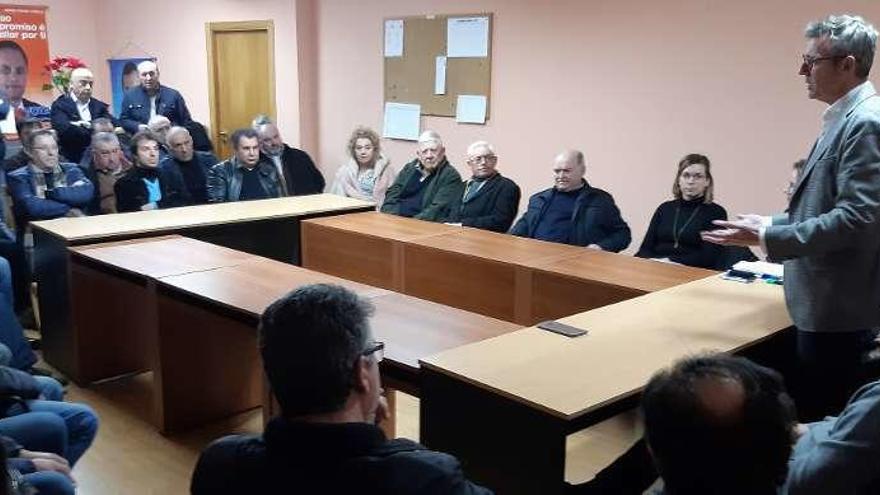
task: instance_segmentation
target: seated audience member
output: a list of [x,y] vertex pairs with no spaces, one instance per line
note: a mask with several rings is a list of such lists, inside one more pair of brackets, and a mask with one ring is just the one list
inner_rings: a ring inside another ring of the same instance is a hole
[[661,204],[654,213],[640,248],[635,256],[685,265],[712,269],[717,267],[721,261],[724,251],[722,246],[705,242],[701,239],[700,231],[715,229],[712,222],[719,219],[726,220],[727,216],[725,209],[713,201],[713,182],[709,158],[700,154],[688,154],[678,163],[678,171],[672,187],[672,192],[675,199]]
[[134,162],[132,167],[115,182],[114,189],[116,196],[116,207],[118,212],[129,212],[160,209],[183,206],[190,204],[190,199],[182,180],[178,174],[158,167],[159,155],[159,144],[157,139],[148,131],[136,133],[132,138],[130,146]]
[[138,64],[137,68],[141,84],[126,91],[121,104],[120,123],[127,133],[133,134],[148,129],[147,125],[152,116],[161,115],[167,117],[173,125],[186,125],[192,120],[189,111],[183,98],[177,90],[160,84],[158,67],[155,62],[147,60]]
[[255,128],[259,138],[261,151],[265,156],[264,161],[274,165],[279,174],[281,181],[283,196],[296,196],[322,193],[325,186],[325,179],[306,152],[292,147],[283,142],[276,124],[270,122],[259,125]]
[[193,204],[208,204],[207,187],[208,177],[210,170],[218,161],[212,153],[194,150],[193,140],[189,131],[185,127],[175,126],[168,130],[166,138],[168,149],[170,155],[160,162],[160,167],[169,169],[181,175]]
[[277,168],[268,161],[261,159],[258,133],[252,129],[240,129],[233,132],[230,140],[235,154],[229,159],[216,164],[211,169],[208,180],[208,200],[213,203],[252,200],[282,197],[284,189]]
[[631,241],[630,229],[623,219],[611,195],[605,191],[591,186],[584,178],[586,167],[583,152],[570,150],[559,154],[554,161],[555,186],[530,196],[527,210],[509,232],[513,235],[616,252],[625,249]]
[[38,359],[24,334],[23,329],[14,311],[13,274],[11,264],[4,258],[0,258],[0,347],[3,351],[4,358],[0,360],[0,365],[7,366],[24,371],[31,372]]
[[653,482],[651,457],[665,484],[664,493],[671,495],[707,494],[777,494],[798,495],[841,494],[866,495],[880,492],[880,380],[865,385],[854,394],[839,416],[808,424],[797,424],[793,405],[778,374],[742,358],[715,353],[681,360],[652,378],[643,393],[642,405],[647,443],[640,441],[624,455],[598,474],[594,480],[571,488],[567,493],[584,495],[606,493],[641,494]]
[[78,68],[71,71],[70,94],[58,97],[51,106],[51,118],[52,126],[58,134],[61,151],[68,160],[74,163],[79,163],[87,146],[89,145],[92,133],[91,129],[93,121],[98,118],[104,118],[112,120],[107,104],[92,97],[94,77],[91,71],[86,68]]
[[100,132],[92,136],[91,144],[89,148],[91,156],[88,167],[82,170],[93,184],[95,191],[93,198],[88,207],[87,214],[92,215],[118,213],[115,186],[118,180],[130,170],[132,166],[123,153],[117,136],[110,132]]
[[24,144],[25,152],[30,160],[29,164],[7,174],[8,185],[19,230],[23,232],[29,221],[49,219],[67,216],[83,216],[83,210],[90,202],[94,193],[94,186],[83,174],[76,164],[59,162],[59,151],[54,130],[43,129],[30,132]]
[[[16,123],[17,131],[19,137],[20,143],[26,142],[30,133],[36,130],[48,129],[52,129],[51,120],[48,118],[29,118]],[[28,164],[30,160],[22,145],[17,152],[8,158],[4,158],[3,167],[4,171],[11,172]]]
[[447,160],[441,137],[434,131],[425,131],[419,138],[418,146],[415,159],[405,165],[394,182],[387,190],[385,200],[380,211],[402,216],[431,221],[442,221],[449,216],[453,205],[462,192],[462,184],[460,174]]
[[[91,123],[91,132],[88,145],[84,150],[78,164],[82,170],[87,170],[91,167],[92,161],[92,154],[91,141],[94,136],[99,133],[114,133],[115,128],[112,121],[109,118],[99,118],[93,119]],[[121,148],[124,144],[120,138],[124,133],[120,134],[116,134]]]
[[364,127],[358,127],[353,132],[348,142],[347,149],[349,156],[348,162],[338,169],[329,191],[334,194],[375,202],[378,210],[383,203],[386,191],[396,178],[397,173],[391,165],[390,160],[381,153],[380,141],[377,133],[371,129]]
[[152,116],[148,123],[148,129],[157,140],[160,145],[160,162],[167,154],[167,133],[172,126],[170,121],[167,117],[160,115]]
[[347,289],[335,285],[317,284],[301,287],[278,300],[265,310],[260,323],[260,349],[265,371],[281,410],[281,415],[271,420],[262,436],[236,435],[217,440],[202,453],[194,472],[191,487],[193,495],[290,492],[335,495],[359,493],[399,495],[408,494],[486,494],[492,493],[465,480],[457,459],[403,439],[388,440],[376,424],[388,415],[378,368],[385,345],[372,339],[368,318],[373,310],[369,303]]
[[[76,485],[68,462],[57,450],[66,440],[66,431],[60,418],[52,418],[52,414],[47,414],[41,423],[32,425],[41,433],[38,444],[51,446],[43,451],[27,449],[13,438],[0,435],[0,459],[4,468],[0,468],[0,479],[5,487],[4,495],[31,495],[35,493],[42,495],[72,495],[76,493]],[[28,443],[36,443],[29,438]],[[45,448],[40,446],[31,448]]]
[[467,152],[467,162],[472,172],[472,177],[465,184],[463,193],[454,204],[451,212],[445,221],[498,232],[507,232],[515,219],[519,204],[521,192],[517,184],[496,171],[497,157],[494,148],[489,142],[479,141],[469,145]]

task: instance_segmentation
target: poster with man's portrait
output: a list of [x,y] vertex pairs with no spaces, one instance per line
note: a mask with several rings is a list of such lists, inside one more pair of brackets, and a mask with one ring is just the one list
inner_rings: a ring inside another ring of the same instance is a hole
[[0,106],[0,113],[4,118],[0,125],[0,130],[12,138],[16,137],[15,120],[35,116],[48,116],[48,107],[56,96],[53,92],[43,90],[44,85],[51,84],[50,75],[46,69],[49,59],[49,52],[46,19],[46,7],[32,6],[0,5],[0,98],[5,103]]

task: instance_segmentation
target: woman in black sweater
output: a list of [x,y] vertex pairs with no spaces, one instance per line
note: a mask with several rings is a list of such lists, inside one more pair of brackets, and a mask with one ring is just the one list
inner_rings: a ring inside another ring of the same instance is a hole
[[726,210],[720,205],[713,203],[713,181],[708,157],[700,154],[688,154],[678,163],[678,171],[672,189],[675,199],[661,204],[654,213],[644,239],[636,256],[704,268],[713,268],[719,264],[724,252],[722,246],[703,242],[700,237],[700,231],[713,229],[712,220],[727,219]]

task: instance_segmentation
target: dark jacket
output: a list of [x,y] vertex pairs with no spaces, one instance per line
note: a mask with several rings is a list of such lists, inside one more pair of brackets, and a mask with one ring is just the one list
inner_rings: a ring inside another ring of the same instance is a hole
[[463,191],[452,206],[450,214],[445,221],[450,222],[457,222],[467,226],[499,232],[507,232],[516,217],[519,205],[521,194],[519,186],[511,180],[496,173],[493,177],[489,178],[476,194],[465,202],[464,197],[467,190],[467,183],[463,186]]
[[179,175],[185,186],[192,201],[192,204],[204,204],[208,203],[208,195],[207,190],[209,173],[211,169],[218,161],[216,157],[210,153],[199,151],[194,151],[192,163],[183,164],[170,155],[160,162],[159,166],[170,170]]
[[[284,144],[284,149],[281,156],[282,167],[285,181],[287,185],[286,196],[296,196],[323,193],[325,186],[325,179],[308,154],[303,151]],[[275,164],[269,156],[261,155],[261,159],[270,164]]]
[[[147,124],[150,117],[150,98],[142,86],[137,86],[128,90],[123,97],[119,121],[122,127],[131,134],[138,132],[140,124]],[[164,86],[160,86],[156,102],[156,114],[167,117],[173,125],[185,126],[192,120],[189,111],[183,98],[177,90]]]
[[[132,212],[141,211],[141,207],[149,203],[149,197],[146,185],[142,179],[150,173],[142,167],[134,166],[124,175],[117,180],[114,187],[118,212]],[[181,179],[175,172],[156,167],[155,171],[159,180],[161,195],[158,205],[160,209],[190,205],[191,199]]]
[[712,222],[716,220],[727,220],[726,209],[715,203],[704,203],[702,197],[696,200],[677,199],[662,203],[654,213],[642,243],[635,256],[646,258],[667,258],[671,261],[685,265],[713,269],[721,263],[725,253],[725,247],[703,241],[699,232],[715,228]]
[[217,440],[202,453],[193,475],[191,489],[193,495],[232,495],[266,493],[284,493],[338,495],[360,494],[369,495],[488,495],[490,491],[471,483],[465,479],[458,461],[450,455],[431,451],[420,445],[404,439],[387,440],[379,427],[362,423],[334,424],[307,424],[276,418],[268,424],[262,437],[249,435],[234,435]]
[[7,174],[7,180],[9,191],[13,201],[13,207],[19,228],[23,228],[30,220],[41,220],[57,218],[65,215],[73,208],[86,208],[94,193],[93,184],[84,175],[77,165],[70,163],[61,163],[60,166],[64,175],[67,186],[46,191],[45,198],[41,198],[36,195],[36,187],[31,166],[26,165]]
[[[420,213],[416,214],[413,218],[431,221],[442,221],[450,215],[453,205],[463,192],[463,186],[460,175],[454,167],[445,159],[433,170],[436,175],[426,189],[422,198],[422,208]],[[416,159],[406,164],[397,177],[395,181],[386,192],[385,200],[380,211],[393,214],[399,214],[401,200],[400,195],[414,174],[420,174],[419,161]]]
[[[237,159],[234,157],[216,164],[211,169],[208,180],[208,200],[212,203],[239,201],[243,179]],[[256,166],[260,175],[260,182],[270,198],[282,197],[282,188],[276,167],[266,159],[261,159]]]
[[[55,100],[51,107],[51,116],[52,126],[58,134],[60,150],[69,161],[76,163],[81,161],[84,150],[91,144],[91,129],[85,128],[71,124],[71,122],[81,121],[81,117],[76,104],[70,95],[62,95]],[[114,122],[115,120],[109,111],[107,104],[92,97],[88,105],[92,120],[99,118],[107,118]]]
[[[603,190],[592,187],[584,180],[584,186],[576,200],[572,220],[572,231],[567,244],[582,246],[596,244],[606,251],[618,252],[626,248],[631,242],[631,231],[623,219],[611,195]],[[530,198],[527,210],[510,231],[514,235],[533,238],[537,227],[557,191],[554,187],[535,194]]]

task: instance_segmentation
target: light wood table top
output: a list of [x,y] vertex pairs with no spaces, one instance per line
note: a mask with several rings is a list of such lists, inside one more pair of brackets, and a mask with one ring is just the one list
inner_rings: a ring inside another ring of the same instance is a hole
[[374,204],[351,198],[329,194],[313,195],[202,205],[147,211],[83,217],[67,218],[30,222],[32,226],[68,241],[121,237],[156,232],[167,232],[177,229],[236,223],[250,221],[301,216],[369,207]]
[[532,327],[441,353],[423,360],[422,365],[435,371],[453,376],[563,419],[570,420],[600,407],[639,392],[653,373],[685,355],[710,350],[732,352],[756,343],[792,325],[785,306],[781,287],[762,283],[742,284],[714,276],[561,319],[561,322],[589,330],[590,334],[576,338],[569,338]]
[[74,256],[119,269],[132,274],[158,278],[237,265],[249,260],[261,259],[254,255],[193,239],[176,235],[146,238],[74,247],[70,248]]
[[541,265],[565,258],[581,255],[588,251],[586,248],[557,243],[553,243],[468,227],[452,227],[456,229],[440,236],[412,239],[408,240],[410,244],[427,247],[458,254],[505,263],[529,267]]
[[705,269],[673,264],[596,250],[582,249],[580,253],[572,256],[532,265],[536,270],[574,279],[584,279],[615,286],[652,292],[672,287],[711,276],[717,272]]
[[304,223],[317,225],[375,237],[398,241],[411,241],[417,239],[460,231],[459,227],[434,222],[430,222],[372,211],[335,216],[308,220]]

